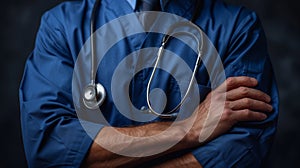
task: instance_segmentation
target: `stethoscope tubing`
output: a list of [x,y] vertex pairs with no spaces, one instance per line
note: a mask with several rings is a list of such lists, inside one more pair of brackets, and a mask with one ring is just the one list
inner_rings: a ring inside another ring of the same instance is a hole
[[[203,33],[199,27],[195,26],[193,27],[197,28],[200,33],[201,37],[200,36],[201,42],[198,39],[194,34],[187,32],[180,32],[174,33],[170,35],[165,35],[163,39],[163,41],[157,55],[157,58],[148,83],[147,85],[146,94],[147,104],[149,109],[148,112],[149,113],[153,114],[162,118],[173,118],[173,117],[178,115],[178,113],[173,113],[176,111],[183,105],[187,97],[191,90],[194,78],[200,65],[201,59],[201,54],[203,47]],[[198,46],[198,53],[197,58],[193,71],[192,75],[190,79],[188,87],[186,92],[178,105],[168,112],[166,112],[163,114],[161,114],[155,111],[152,106],[150,100],[150,90],[151,84],[162,55],[163,55],[164,48],[168,41],[169,41],[170,37],[176,37],[174,36],[178,34],[188,34],[192,36],[197,42]]]
[[[200,10],[200,4],[201,6],[200,0],[198,0],[196,9],[190,22],[201,34],[201,43],[198,39],[194,34],[187,32],[179,32],[169,35],[170,30],[173,30],[177,24],[171,26],[168,33],[164,37],[160,48],[157,54],[157,58],[147,86],[146,97],[147,101],[148,109],[146,107],[142,107],[141,111],[155,115],[161,118],[173,118],[177,117],[178,113],[173,113],[176,111],[182,106],[186,99],[190,91],[192,86],[193,80],[199,67],[201,60],[201,54],[203,46],[203,33],[201,29],[197,26],[193,24],[199,14]],[[184,96],[178,105],[170,111],[164,114],[161,114],[155,111],[151,105],[150,98],[150,87],[159,62],[163,54],[164,48],[171,36],[176,36],[174,35],[182,33],[191,35],[197,41],[198,45],[198,55],[192,75],[189,83],[188,88]],[[83,102],[86,107],[90,109],[95,109],[102,105],[105,100],[106,94],[105,90],[102,84],[95,82],[96,70],[97,65],[96,64],[96,55],[95,46],[96,40],[94,36],[95,28],[95,18],[99,7],[100,9],[101,0],[96,0],[92,10],[91,18],[90,23],[90,30],[91,36],[90,34],[91,52],[91,61],[90,82],[84,90],[83,98]]]

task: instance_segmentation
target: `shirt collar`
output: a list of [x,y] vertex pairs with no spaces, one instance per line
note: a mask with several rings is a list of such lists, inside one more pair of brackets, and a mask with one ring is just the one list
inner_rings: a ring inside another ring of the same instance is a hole
[[[136,8],[137,0],[127,0],[127,1],[130,5],[132,8],[133,9],[135,10]],[[160,3],[163,10],[166,4],[167,4],[169,0],[160,0]]]

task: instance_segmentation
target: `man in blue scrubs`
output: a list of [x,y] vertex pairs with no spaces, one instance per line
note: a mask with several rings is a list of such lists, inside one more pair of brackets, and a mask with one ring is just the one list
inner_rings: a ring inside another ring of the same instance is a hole
[[[81,49],[90,36],[90,23],[92,8],[96,0],[83,0],[62,3],[44,14],[36,39],[35,48],[27,60],[23,78],[20,88],[20,99],[22,130],[25,151],[29,167],[78,167],[82,166],[91,167],[143,166],[172,167],[178,166],[197,167],[264,167],[275,133],[278,114],[278,94],[276,84],[267,50],[265,36],[258,18],[255,13],[242,7],[229,6],[218,0],[203,0],[199,15],[195,22],[206,34],[216,48],[223,63],[227,80],[217,88],[211,91],[209,78],[204,66],[200,67],[196,76],[202,75],[197,81],[201,95],[208,95],[201,100],[192,117],[196,121],[188,133],[179,128],[170,130],[168,137],[161,137],[155,142],[162,144],[175,140],[179,135],[186,134],[174,147],[162,153],[146,157],[130,157],[117,154],[103,148],[99,143],[117,148],[128,146],[135,150],[150,150],[149,146],[153,146],[152,142],[134,142],[122,141],[119,136],[113,133],[112,128],[124,134],[136,137],[145,137],[157,134],[168,128],[172,121],[158,121],[151,123],[139,124],[124,117],[116,109],[110,95],[106,100],[102,110],[112,127],[103,126],[93,139],[87,134],[80,123],[74,107],[72,96],[72,76],[77,57]],[[199,133],[211,102],[217,103],[220,99],[211,99],[213,92],[216,96],[224,87],[226,91],[226,102],[220,122],[210,137],[204,142],[199,142]],[[116,18],[136,11],[138,3],[134,0],[123,1],[111,0],[102,0],[97,17],[96,24],[97,28]],[[194,11],[196,0],[177,1],[173,0],[161,0],[159,4],[160,10],[178,15],[189,19]],[[117,57],[123,57],[136,49],[130,39],[138,40],[145,37],[138,36],[126,39],[114,48],[120,53]],[[147,82],[139,82],[143,79],[136,79],[137,83],[131,86],[132,95],[134,95],[147,85]],[[102,79],[111,79],[111,73],[100,73],[101,78],[97,78],[107,89],[111,84]],[[106,68],[116,67],[119,63],[116,61],[107,61]],[[132,101],[139,105],[143,103],[144,99],[131,96]],[[118,60],[113,53],[107,59]],[[151,71],[144,70],[145,74],[149,75]],[[182,124],[191,121],[187,118]]]

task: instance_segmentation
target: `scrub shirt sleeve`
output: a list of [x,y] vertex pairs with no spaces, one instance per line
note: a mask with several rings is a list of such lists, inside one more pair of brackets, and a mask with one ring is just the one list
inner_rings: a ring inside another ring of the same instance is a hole
[[243,10],[240,15],[236,25],[233,29],[228,49],[227,56],[223,61],[226,75],[227,77],[234,76],[250,76],[256,78],[259,82],[257,89],[261,90],[270,95],[272,99],[272,105],[274,109],[272,113],[268,114],[268,118],[262,122],[243,122],[236,125],[227,133],[192,151],[192,152],[195,157],[203,167],[208,168],[212,167],[214,168],[219,167],[223,168],[228,167],[237,167],[248,168],[263,167],[266,162],[269,150],[270,150],[276,129],[278,113],[278,93],[272,66],[268,55],[265,36],[259,20],[254,12]]
[[45,13],[42,18],[39,30],[37,34],[35,48],[27,60],[25,69],[19,92],[20,100],[21,121],[23,140],[25,148],[25,152],[29,167],[79,167],[85,156],[93,140],[87,134],[81,125],[74,109],[72,97],[72,77],[74,62],[68,47],[63,25],[58,18],[63,18],[63,16],[56,16],[53,11]]

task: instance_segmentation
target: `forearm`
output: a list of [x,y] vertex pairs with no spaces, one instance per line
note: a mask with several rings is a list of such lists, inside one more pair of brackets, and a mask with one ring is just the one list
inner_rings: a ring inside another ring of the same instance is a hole
[[194,154],[189,153],[180,157],[173,159],[170,160],[158,165],[157,165],[152,168],[168,168],[173,167],[190,168],[202,168],[201,164],[199,163],[193,155]]
[[[104,167],[133,166],[137,166],[144,163],[161,156],[188,148],[193,147],[192,143],[188,142],[188,138],[184,138],[185,132],[179,125],[171,128],[167,131],[164,131],[170,127],[171,123],[167,122],[159,122],[135,127],[121,128],[105,127],[100,131],[90,149],[87,155],[85,160],[84,167]],[[179,143],[167,150],[163,152],[159,152],[160,148],[167,145],[176,143],[179,142]],[[135,157],[130,156],[128,155],[135,154]],[[108,146],[109,150],[104,148]],[[158,135],[153,138],[154,135]]]
[[[172,123],[170,122],[163,122],[153,123],[141,126],[126,128],[122,128],[104,127],[97,136],[88,154],[84,165],[91,167],[102,167],[137,166],[156,158],[162,156],[175,152],[191,148],[197,147],[204,143],[216,138],[230,129],[235,124],[240,121],[263,121],[267,116],[259,111],[272,112],[272,107],[268,104],[271,100],[269,96],[262,92],[248,87],[253,87],[257,85],[257,80],[246,77],[238,77],[228,79],[220,86],[209,94],[206,98],[195,110],[192,116],[185,120]],[[209,116],[213,118],[207,121],[207,115],[211,109],[214,115],[221,114],[221,119],[216,116]],[[224,103],[224,93],[226,100],[224,108],[221,107]],[[212,132],[206,131],[215,126]],[[212,101],[215,105],[209,108]],[[241,89],[245,94],[240,94]]]

